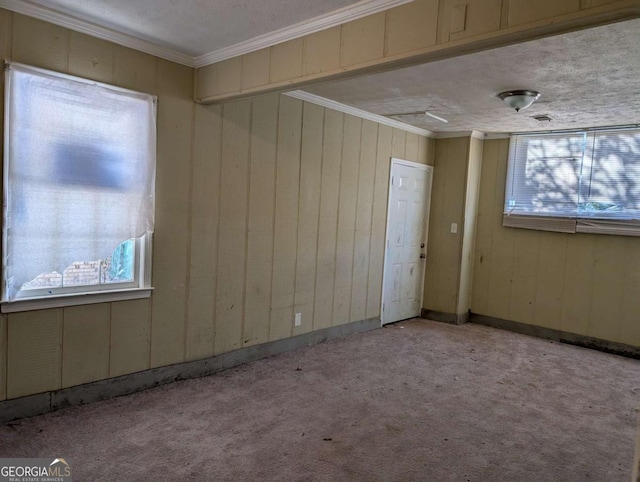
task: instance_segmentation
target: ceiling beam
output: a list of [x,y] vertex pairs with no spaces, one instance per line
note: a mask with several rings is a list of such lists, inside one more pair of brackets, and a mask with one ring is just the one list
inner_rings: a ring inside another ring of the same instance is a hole
[[410,3],[309,35],[197,69],[196,74],[196,101],[202,103],[216,103],[269,92],[295,90],[321,81],[334,80],[426,63],[591,27],[640,17],[640,0],[619,0],[601,5],[591,0],[577,0],[534,2],[527,0],[416,0]]

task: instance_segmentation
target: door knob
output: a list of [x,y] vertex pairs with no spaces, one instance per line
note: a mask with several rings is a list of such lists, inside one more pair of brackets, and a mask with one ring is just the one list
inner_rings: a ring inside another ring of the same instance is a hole
[[425,244],[423,243],[421,243],[420,247],[423,248],[425,247]]
[[425,253],[421,253],[420,256],[421,260],[422,259],[426,258],[426,254]]

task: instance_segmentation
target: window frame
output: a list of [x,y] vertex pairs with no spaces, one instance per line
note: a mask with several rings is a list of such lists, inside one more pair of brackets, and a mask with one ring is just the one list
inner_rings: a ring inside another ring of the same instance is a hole
[[[587,140],[589,135],[595,136],[600,132],[611,132],[640,129],[640,125],[616,126],[566,130],[517,133],[512,133],[509,137],[509,148],[504,192],[503,213],[503,226],[507,227],[574,234],[581,233],[602,234],[628,236],[640,236],[640,219],[629,218],[601,217],[585,215],[580,215],[577,207],[575,215],[562,215],[545,212],[521,212],[513,213],[508,209],[509,192],[514,180],[515,165],[517,149],[513,146],[519,136],[536,137],[583,134]],[[581,165],[581,171],[586,168],[590,176],[594,170],[592,155],[593,146],[585,145]],[[585,187],[579,182],[575,192],[580,200],[580,194]]]
[[[37,288],[26,290],[13,300],[7,300],[7,227],[3,212],[2,229],[2,246],[3,250],[0,313],[7,313],[126,300],[149,298],[153,290],[152,281],[152,262],[153,232],[148,232],[135,239],[134,254],[134,280],[129,282],[115,283],[100,283],[92,285],[82,285],[51,288]],[[12,65],[63,79],[104,87],[116,92],[132,94],[140,94],[151,97],[153,104],[153,124],[157,126],[158,96],[51,70],[14,62],[4,61],[5,76],[3,150],[3,201],[6,205],[10,189],[9,157],[10,147],[9,131],[10,127],[10,97],[9,80],[6,72]],[[158,161],[154,159],[154,164]]]

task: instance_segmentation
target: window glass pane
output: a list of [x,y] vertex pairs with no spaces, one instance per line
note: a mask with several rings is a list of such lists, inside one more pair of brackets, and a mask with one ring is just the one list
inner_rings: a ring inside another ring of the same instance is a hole
[[578,216],[600,218],[629,219],[640,219],[640,131],[596,132],[593,150],[592,168],[589,177],[584,180],[585,188],[579,207]]
[[88,261],[75,261],[63,271],[62,275],[54,271],[49,273],[42,273],[30,281],[23,284],[20,290],[34,290],[96,285],[114,283],[129,283],[135,281],[134,271],[135,267],[135,253],[136,239],[131,239],[125,241],[116,247],[111,256],[100,260]]
[[51,288],[58,288],[62,287],[63,275],[54,271],[50,273],[43,273],[39,275],[32,280],[23,284],[20,290],[48,289]]
[[63,287],[76,286],[86,286],[99,284],[100,280],[100,260],[93,261],[77,261],[64,270],[63,275]]
[[102,283],[115,283],[130,282],[134,280],[135,246],[135,241],[131,239],[120,244],[114,251],[111,256],[104,260],[104,265]]
[[584,135],[523,136],[516,136],[512,142],[507,190],[505,201],[505,213],[524,214],[537,213],[543,215],[570,216],[575,215],[578,203],[578,193],[585,141]]

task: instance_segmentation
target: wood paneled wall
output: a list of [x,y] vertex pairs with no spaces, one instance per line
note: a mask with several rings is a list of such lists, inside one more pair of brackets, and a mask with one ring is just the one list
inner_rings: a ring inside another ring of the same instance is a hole
[[[433,140],[358,118],[279,94],[272,94],[215,106],[196,106],[192,202],[191,275],[189,285],[189,314],[187,321],[187,353],[194,349],[194,357],[203,357],[350,322],[379,316],[390,159],[394,156],[424,163],[433,161]],[[302,326],[294,327],[294,313],[302,313]]]
[[[158,95],[158,144],[152,298],[10,314],[0,317],[0,400],[77,385],[178,362],[197,359],[346,322],[379,316],[390,156],[421,162],[433,162],[433,140],[275,94],[216,106],[197,106],[192,102],[194,70],[135,51],[0,9],[0,54],[5,59],[52,69]],[[294,312],[302,312],[302,326],[293,327]]]
[[502,227],[502,219],[509,139],[484,141],[484,145],[471,310],[475,313],[555,329],[640,347],[640,304],[637,297],[640,292],[640,252],[638,238],[623,236],[555,233]]

